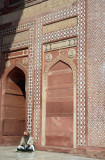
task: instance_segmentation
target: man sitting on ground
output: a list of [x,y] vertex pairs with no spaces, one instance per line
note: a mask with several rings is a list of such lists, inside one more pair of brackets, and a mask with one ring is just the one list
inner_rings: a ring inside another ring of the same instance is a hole
[[27,151],[25,152],[30,151],[35,151],[33,143],[33,139],[28,132],[24,132],[24,134],[22,138],[21,139],[20,144],[17,148],[17,151]]

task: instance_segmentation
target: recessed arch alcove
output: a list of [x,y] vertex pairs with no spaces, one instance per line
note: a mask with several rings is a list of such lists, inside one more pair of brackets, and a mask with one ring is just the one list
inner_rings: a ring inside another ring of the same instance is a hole
[[18,144],[20,139],[23,134],[23,132],[26,128],[26,89],[25,87],[26,79],[24,71],[20,68],[16,66],[14,66],[9,72],[6,76],[5,78],[4,85],[4,89],[2,109],[2,143],[5,144],[9,144],[14,145]]
[[42,102],[42,146],[64,147],[71,148],[76,148],[76,69],[75,65],[70,59],[66,58],[60,55],[48,65],[45,70],[43,78]]

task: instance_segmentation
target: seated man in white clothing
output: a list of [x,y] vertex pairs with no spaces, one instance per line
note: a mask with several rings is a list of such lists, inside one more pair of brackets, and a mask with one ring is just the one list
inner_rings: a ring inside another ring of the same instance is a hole
[[24,135],[21,139],[20,144],[17,148],[17,151],[35,151],[33,143],[33,139],[30,135],[29,133],[25,132],[24,131]]

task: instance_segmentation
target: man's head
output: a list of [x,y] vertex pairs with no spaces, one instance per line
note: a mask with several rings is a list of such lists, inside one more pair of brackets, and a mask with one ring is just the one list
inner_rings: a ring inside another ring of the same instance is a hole
[[25,130],[24,132],[24,136],[28,135],[28,134]]
[[29,133],[25,131],[24,132],[24,136],[25,138],[29,138]]

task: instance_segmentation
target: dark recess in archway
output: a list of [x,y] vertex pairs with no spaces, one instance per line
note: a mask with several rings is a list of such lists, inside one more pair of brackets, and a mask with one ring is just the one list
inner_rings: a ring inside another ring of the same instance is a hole
[[24,72],[20,69],[16,67],[9,73],[8,77],[20,88],[24,96],[24,99],[26,97],[25,88],[25,76]]

